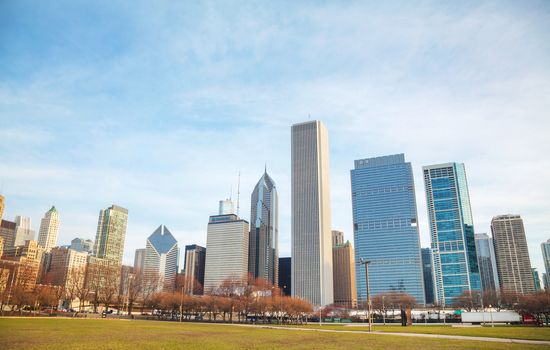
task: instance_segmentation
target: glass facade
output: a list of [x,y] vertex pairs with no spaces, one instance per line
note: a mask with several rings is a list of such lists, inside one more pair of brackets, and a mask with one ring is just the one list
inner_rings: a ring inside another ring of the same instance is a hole
[[[351,178],[355,251],[355,260],[365,259],[370,261],[369,270],[369,279],[371,296],[388,292],[403,292],[412,295],[419,304],[425,304],[425,296],[423,278],[414,184],[411,164],[405,161],[403,154],[356,160],[355,169],[351,170]],[[366,300],[366,286],[365,269],[356,268],[358,300]]]
[[251,196],[251,216],[249,242],[249,253],[248,266],[249,272],[255,279],[260,278],[268,281],[275,286],[278,281],[278,197],[275,184],[266,171],[256,185]]
[[424,283],[426,304],[433,304],[434,300],[434,291],[433,284],[434,286],[433,273],[432,254],[430,248],[422,248],[421,251],[423,270]]
[[483,290],[490,290],[497,291],[499,290],[499,286],[495,255],[492,238],[485,233],[475,234],[476,248],[481,280],[481,285]]
[[463,164],[448,163],[423,167],[431,236],[431,247],[433,256],[435,285],[434,294],[435,301],[441,304],[451,305],[454,299],[465,291],[472,290],[481,290],[481,284],[475,244],[473,220],[471,210],[465,169]]
[[550,238],[547,242],[543,242],[541,245],[541,249],[542,251],[545,268],[545,273],[543,273],[543,280],[545,288],[546,290],[548,282],[547,278],[550,274]]

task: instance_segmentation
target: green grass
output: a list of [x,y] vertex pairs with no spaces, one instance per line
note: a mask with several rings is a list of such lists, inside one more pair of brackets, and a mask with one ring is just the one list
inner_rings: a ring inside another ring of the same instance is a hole
[[148,321],[60,319],[1,318],[0,323],[0,348],[5,349],[172,349],[336,349],[377,349],[414,348],[469,349],[473,348],[492,349],[540,349],[545,347],[538,345],[512,344],[458,340],[436,339],[345,333],[327,333],[243,327],[226,325]]
[[[506,338],[515,339],[538,340],[550,341],[550,327],[514,326],[508,326],[500,325],[493,327],[488,326],[480,327],[457,327],[438,325],[416,325],[408,327],[403,327],[399,325],[373,325],[373,331],[386,332],[432,334],[467,336],[485,337]],[[322,329],[354,331],[368,331],[368,326],[347,326],[343,324],[323,324]],[[319,328],[319,325],[311,324],[304,327],[311,328]]]

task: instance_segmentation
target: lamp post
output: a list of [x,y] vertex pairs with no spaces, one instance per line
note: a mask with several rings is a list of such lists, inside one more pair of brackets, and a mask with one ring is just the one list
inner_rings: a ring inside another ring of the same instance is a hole
[[367,317],[369,324],[369,333],[372,329],[372,324],[371,303],[370,292],[369,279],[368,266],[370,262],[369,260],[365,260],[361,258],[359,263],[365,266],[366,283],[367,301]]
[[382,297],[382,307],[383,319],[383,323],[384,327],[386,325],[385,318],[385,307],[384,300],[385,296],[383,294]]
[[184,286],[182,285],[181,289],[180,306],[180,322],[182,322],[183,318],[183,300]]
[[492,311],[492,307],[493,306],[489,305],[490,316],[491,322],[491,327],[494,327],[493,318]]

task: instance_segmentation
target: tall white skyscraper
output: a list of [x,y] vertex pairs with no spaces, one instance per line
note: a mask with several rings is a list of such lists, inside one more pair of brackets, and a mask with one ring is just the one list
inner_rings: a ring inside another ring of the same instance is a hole
[[45,249],[45,252],[50,252],[51,248],[55,247],[57,244],[57,240],[59,229],[59,224],[60,224],[58,211],[56,209],[53,205],[52,208],[46,212],[44,217],[41,222],[39,233],[38,244]]
[[20,246],[25,245],[25,241],[30,240],[34,240],[35,231],[31,229],[31,219],[28,217],[16,216],[15,220],[16,228],[15,233],[14,246]]
[[316,305],[328,305],[333,303],[333,280],[331,222],[328,135],[327,128],[319,121],[311,121],[292,125],[292,158],[291,162],[292,190],[292,295],[298,297],[306,299]]
[[249,223],[241,219],[235,214],[221,215],[211,216],[209,220],[207,232],[207,245],[205,265],[204,288],[205,294],[210,293],[217,288],[227,279],[242,279],[246,277],[248,272],[248,253]]
[[145,275],[153,275],[159,277],[159,290],[163,289],[167,291],[172,291],[175,286],[175,280],[177,272],[179,252],[176,239],[164,225],[160,225],[148,238],[146,244],[146,248],[143,266]]

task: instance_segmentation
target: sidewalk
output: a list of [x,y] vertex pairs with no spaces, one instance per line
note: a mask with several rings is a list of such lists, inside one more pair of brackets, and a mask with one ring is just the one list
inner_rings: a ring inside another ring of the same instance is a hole
[[421,333],[399,333],[387,332],[371,331],[373,332],[363,331],[337,330],[320,329],[310,328],[287,327],[281,326],[283,327],[264,325],[233,324],[225,324],[229,325],[247,327],[253,327],[271,329],[302,331],[327,332],[336,333],[367,334],[390,336],[415,337],[462,340],[483,341],[488,342],[511,343],[519,344],[542,345],[550,346],[550,341],[503,338],[489,337],[464,336],[454,335],[425,334]]

